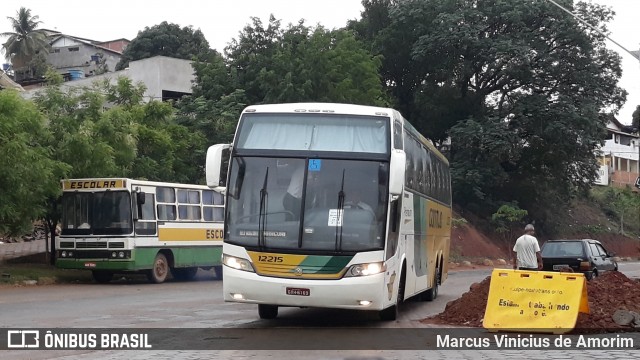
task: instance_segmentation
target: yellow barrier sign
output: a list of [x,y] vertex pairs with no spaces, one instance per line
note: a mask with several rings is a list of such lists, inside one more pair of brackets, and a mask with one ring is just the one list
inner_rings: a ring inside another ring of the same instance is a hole
[[483,324],[484,328],[492,332],[501,331],[516,331],[541,332],[559,334],[572,330],[575,326],[579,312],[589,313],[586,279],[582,273],[571,273],[493,269],[490,286]]

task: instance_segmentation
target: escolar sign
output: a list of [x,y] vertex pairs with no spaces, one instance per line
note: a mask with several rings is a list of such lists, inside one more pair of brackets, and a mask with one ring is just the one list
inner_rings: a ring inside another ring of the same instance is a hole
[[489,294],[483,322],[483,326],[490,331],[528,331],[535,332],[564,333],[572,330],[575,326],[579,312],[589,313],[586,281],[583,274],[571,273],[495,269],[492,273]]

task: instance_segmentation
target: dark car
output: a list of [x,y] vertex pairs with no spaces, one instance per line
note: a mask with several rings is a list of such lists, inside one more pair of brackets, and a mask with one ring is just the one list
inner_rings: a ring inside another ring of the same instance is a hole
[[607,251],[599,241],[590,239],[576,239],[574,240],[550,240],[544,243],[541,250],[541,254],[543,261],[543,271],[568,271],[562,269],[570,268],[574,272],[583,272],[588,281],[604,271],[618,270],[618,265],[613,258],[614,254]]

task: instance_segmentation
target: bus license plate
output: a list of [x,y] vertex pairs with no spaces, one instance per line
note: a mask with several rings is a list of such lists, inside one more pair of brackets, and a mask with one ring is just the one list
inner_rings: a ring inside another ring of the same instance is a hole
[[287,287],[286,289],[286,293],[287,295],[306,296],[310,296],[310,289],[304,288],[295,288]]
[[553,265],[553,270],[560,270],[565,268],[569,268],[569,265],[565,264],[562,264],[558,265]]

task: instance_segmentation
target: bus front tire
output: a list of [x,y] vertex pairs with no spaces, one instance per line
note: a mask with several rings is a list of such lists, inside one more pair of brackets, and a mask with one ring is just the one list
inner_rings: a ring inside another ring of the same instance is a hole
[[392,306],[382,310],[378,313],[381,320],[386,321],[394,321],[398,318],[400,305],[404,300],[405,279],[405,275],[403,270],[400,280],[396,299],[396,303]]
[[258,304],[258,313],[260,318],[263,319],[274,319],[277,317],[278,313],[278,306],[274,305],[260,304]]
[[165,255],[161,253],[158,253],[155,258],[153,264],[152,269],[148,271],[147,276],[149,281],[153,283],[161,283],[165,281],[169,275],[170,269],[168,262]]
[[177,280],[186,281],[193,280],[195,277],[197,273],[198,268],[196,267],[188,267],[186,268],[176,268],[172,269],[172,274]]
[[105,283],[109,283],[113,278],[113,273],[108,271],[100,270],[93,270],[92,272],[92,276],[94,280],[98,283],[104,284]]

